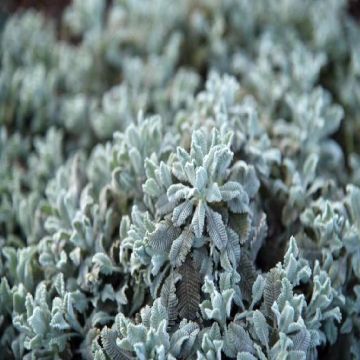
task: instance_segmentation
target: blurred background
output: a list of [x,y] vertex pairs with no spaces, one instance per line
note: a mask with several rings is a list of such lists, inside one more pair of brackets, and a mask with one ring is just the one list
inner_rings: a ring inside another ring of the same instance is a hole
[[[30,8],[34,8],[44,12],[46,15],[51,16],[56,18],[60,16],[63,10],[72,0],[1,0],[0,8],[2,6],[2,13],[12,13],[20,9]],[[360,20],[360,0],[349,0],[349,12],[355,17]],[[109,5],[112,0],[108,0]]]

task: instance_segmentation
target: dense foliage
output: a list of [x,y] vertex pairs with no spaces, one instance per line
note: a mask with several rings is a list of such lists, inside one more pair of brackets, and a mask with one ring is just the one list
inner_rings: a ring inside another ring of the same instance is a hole
[[1,30],[0,123],[0,359],[197,359],[280,360],[317,359],[360,359],[360,157],[360,26],[348,15],[346,0],[177,0],[73,0],[58,25],[33,10],[9,16]]

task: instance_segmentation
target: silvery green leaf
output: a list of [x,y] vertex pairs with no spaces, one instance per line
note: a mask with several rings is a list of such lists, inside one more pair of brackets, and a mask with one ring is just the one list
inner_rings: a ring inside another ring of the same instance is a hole
[[212,280],[206,277],[202,290],[210,295],[210,300],[206,300],[201,303],[200,306],[201,311],[206,319],[212,319],[217,320],[223,327],[226,322],[227,317],[229,317],[235,291],[232,289],[227,289],[220,292],[217,290]]
[[290,282],[294,282],[296,274],[296,273],[298,270],[297,265],[298,265],[296,260],[293,254],[290,254],[288,262],[285,270],[288,278]]
[[360,228],[360,189],[352,185],[348,185],[347,190],[350,195],[350,209],[353,221],[356,225],[359,230]]
[[54,284],[57,291],[60,296],[64,296],[65,294],[65,288],[64,277],[62,273],[61,273],[56,277],[55,282],[55,284]]
[[238,196],[228,201],[228,205],[230,210],[235,213],[245,213],[249,211],[249,198],[246,192],[244,191],[240,191],[242,192],[239,192]]
[[252,198],[258,191],[260,186],[260,182],[256,174],[254,166],[246,164],[244,161],[241,160],[236,162],[233,166],[230,178],[231,181],[239,182],[245,190],[249,197]]
[[129,216],[123,216],[121,219],[119,230],[119,234],[121,239],[124,239],[127,235],[128,232],[130,228],[130,220]]
[[174,240],[180,235],[181,230],[173,226],[172,222],[168,220],[160,221],[156,226],[155,230],[148,235],[148,240],[151,247],[157,251],[165,252],[170,250],[171,245]]
[[205,205],[203,200],[199,200],[195,210],[191,224],[193,230],[196,237],[199,238],[202,236],[205,222],[206,205]]
[[197,336],[199,332],[199,327],[196,323],[189,321],[183,320],[180,324],[179,329],[175,331],[171,337],[170,344],[170,352],[176,359],[182,356],[186,357],[190,352],[196,340]]
[[167,312],[165,306],[161,303],[161,299],[159,298],[155,300],[153,305],[151,309],[150,322],[150,326],[155,329],[159,328],[160,323],[165,320],[167,322],[168,317],[167,316]]
[[194,234],[189,229],[185,229],[180,235],[177,239],[174,240],[171,246],[169,254],[169,258],[171,263],[175,266],[179,266],[184,262],[187,255],[190,251],[194,240]]
[[127,328],[127,339],[128,337],[130,343],[133,345],[137,343],[144,343],[146,342],[146,338],[147,330],[142,324],[136,325],[130,323]]
[[292,339],[294,346],[294,350],[302,351],[306,353],[307,353],[308,349],[309,349],[311,337],[309,331],[306,330],[306,329],[302,329],[296,333],[292,338]]
[[[162,320],[159,325],[155,332],[155,337],[159,347],[160,347],[160,358],[164,358],[166,352],[169,350],[170,346],[170,337],[166,330],[167,328],[167,320]],[[157,346],[156,350],[157,352],[159,348]]]
[[184,165],[179,162],[175,162],[174,164],[173,162],[171,169],[172,173],[176,179],[183,182],[187,182],[188,180],[187,175],[184,170]]
[[251,302],[252,296],[252,288],[257,276],[257,273],[254,265],[249,256],[247,252],[243,250],[241,252],[240,263],[238,269],[240,276],[241,276],[240,287],[243,298],[249,302]]
[[[101,333],[101,341],[103,345],[103,347],[106,353],[111,359],[118,360],[127,360],[132,359],[131,353],[124,351],[117,346],[116,342],[117,336],[118,336],[116,331],[110,329],[105,326],[102,330]],[[104,358],[105,360],[105,355]]]
[[253,318],[254,328],[257,336],[261,342],[264,346],[268,346],[269,340],[269,329],[265,318],[263,314],[258,310],[255,310],[253,314]]
[[47,315],[46,312],[39,307],[35,307],[33,313],[29,318],[28,321],[35,333],[38,335],[44,336],[45,335],[48,328],[48,325],[50,321],[49,316],[50,314]]
[[161,195],[161,190],[159,186],[153,178],[148,178],[143,186],[143,191],[147,194],[153,197],[157,197]]
[[226,356],[235,358],[239,352],[247,352],[251,354],[254,354],[253,342],[250,337],[248,333],[244,330],[242,326],[233,322],[231,322],[225,330],[224,339],[224,352]]
[[255,260],[261,247],[262,247],[266,238],[268,234],[268,227],[266,214],[262,213],[259,219],[254,232],[253,236],[251,240],[251,258]]
[[209,207],[206,207],[206,214],[207,230],[209,234],[210,237],[218,249],[221,250],[226,246],[228,239],[226,232],[226,229],[221,216],[220,214],[214,211]]
[[51,327],[56,328],[60,330],[64,330],[69,329],[71,328],[69,324],[65,321],[63,314],[60,312],[58,312],[54,314],[51,319],[50,324]]
[[144,166],[143,165],[143,160],[141,155],[138,149],[134,147],[132,147],[129,152],[129,157],[131,162],[134,169],[137,174],[142,174]]
[[13,295],[8,282],[6,278],[2,278],[0,282],[0,294],[1,304],[0,308],[2,313],[6,308],[6,311],[10,313],[12,310]]
[[234,289],[229,289],[221,292],[221,295],[223,299],[223,301],[225,305],[226,315],[229,316],[230,316],[231,308],[235,292]]
[[229,259],[230,260],[233,267],[233,268],[237,268],[238,265],[240,261],[241,251],[240,242],[237,233],[230,228],[227,228],[227,232],[228,240],[226,248]]
[[256,357],[251,354],[252,353],[246,352],[239,352],[237,355],[237,360],[256,360]]
[[306,353],[302,351],[294,350],[290,351],[289,351],[288,355],[288,359],[291,360],[305,360],[306,358]]
[[[147,178],[156,178],[156,171],[158,168],[157,159],[147,158],[146,158],[144,162],[144,167]],[[116,135],[118,134],[114,134],[114,138],[116,139]],[[162,164],[161,162],[160,166],[160,168]]]
[[174,208],[178,202],[179,201],[172,200],[174,201],[169,201],[167,194],[162,194],[157,200],[155,203],[155,205],[156,211],[159,216],[163,216],[171,212]]
[[171,202],[175,202],[179,201],[183,199],[188,199],[191,195],[191,189],[188,187],[184,185],[179,183],[180,184],[174,184],[169,187],[167,191],[167,196],[169,201]]
[[93,256],[92,261],[92,262],[96,264],[100,267],[100,271],[106,275],[109,275],[113,273],[114,269],[114,267],[110,258],[104,253],[97,253]]
[[211,203],[212,202],[218,202],[222,200],[222,196],[219,188],[217,183],[213,183],[207,188],[206,193],[206,201]]
[[201,166],[202,167],[197,168],[196,173],[195,187],[201,194],[205,188],[208,182],[208,177],[207,172],[205,168]]
[[254,305],[262,298],[265,286],[265,280],[262,275],[258,275],[255,281],[252,286],[252,306]]
[[183,166],[187,163],[191,161],[191,157],[183,148],[179,147],[177,149],[177,157],[183,165]]
[[204,131],[200,130],[194,132],[192,136],[191,151],[191,156],[195,158],[198,164],[201,164],[205,155],[207,151],[207,140]]
[[272,307],[274,303],[278,298],[281,292],[281,286],[280,275],[276,269],[272,269],[267,275],[265,281],[264,294],[263,292],[264,299],[264,303],[267,317],[273,318],[274,316],[272,309]]
[[228,201],[232,199],[237,197],[242,191],[244,191],[242,187],[239,183],[233,181],[229,181],[227,182],[219,188],[221,195],[223,201]]
[[193,250],[192,256],[200,275],[203,277],[206,275],[210,275],[212,273],[213,265],[212,258],[210,257],[206,247],[203,246],[202,248],[196,249]]
[[176,320],[178,315],[178,298],[176,292],[176,285],[179,281],[181,279],[181,275],[177,273],[172,272],[166,279],[161,289],[161,293],[160,295],[162,304],[166,308],[168,315],[168,324],[170,328],[175,325]]
[[73,263],[77,266],[79,266],[81,261],[81,249],[78,247],[77,247],[72,251],[70,252],[69,256]]
[[173,212],[172,221],[175,226],[179,227],[185,223],[187,219],[192,213],[193,209],[193,205],[192,201],[187,200],[182,203],[176,207],[174,208]]
[[160,165],[159,174],[160,172],[160,177],[162,184],[166,187],[164,188],[169,188],[172,183],[171,172],[169,167],[163,162],[161,162]]
[[310,155],[309,155],[304,164],[303,169],[305,185],[306,185],[313,181],[315,177],[316,173],[316,169],[319,161],[319,155],[317,154],[312,154]]
[[194,187],[196,183],[196,172],[194,163],[193,162],[191,163],[186,163],[186,165],[184,167],[185,173],[187,177],[187,181]]
[[289,328],[290,324],[294,322],[294,310],[292,306],[287,302],[286,302],[285,306],[280,315],[280,318],[278,319],[279,325],[279,327],[283,332],[287,332],[288,328]]
[[234,155],[229,148],[225,146],[221,147],[217,148],[215,152],[214,157],[214,164],[212,164],[212,177],[216,180],[222,177],[226,172],[226,170],[230,165]]

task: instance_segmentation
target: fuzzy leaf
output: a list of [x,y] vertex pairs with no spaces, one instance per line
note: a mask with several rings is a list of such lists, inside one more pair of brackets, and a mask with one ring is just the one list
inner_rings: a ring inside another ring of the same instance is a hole
[[265,306],[266,314],[269,317],[273,319],[274,315],[271,309],[273,304],[277,299],[280,294],[281,290],[281,284],[280,277],[276,269],[272,269],[268,274],[266,278],[264,290],[264,302]]
[[112,274],[112,273],[114,269],[111,259],[104,253],[97,253],[93,256],[92,261],[93,263],[97,264],[100,268],[100,270],[103,274],[108,275]]
[[172,221],[175,226],[179,227],[185,223],[188,217],[192,214],[193,208],[193,203],[190,201],[185,201],[176,207],[173,211]]
[[206,213],[207,229],[210,237],[213,241],[216,247],[220,250],[222,250],[226,246],[228,238],[227,237],[226,229],[221,216],[220,214],[214,211],[209,207],[206,207]]
[[255,310],[253,314],[253,318],[254,328],[257,336],[261,342],[264,346],[267,346],[269,342],[269,329],[264,316],[259,310]]
[[168,220],[164,220],[157,224],[155,230],[149,234],[148,238],[149,244],[154,250],[162,252],[166,252],[170,250],[171,245],[176,238],[180,235],[181,230],[173,226],[172,222]]
[[169,326],[170,328],[174,325],[178,315],[178,300],[176,292],[176,286],[177,282],[181,279],[180,275],[174,272],[172,272],[165,281],[162,287],[161,292],[161,301],[163,306],[167,309]]
[[195,210],[191,225],[193,229],[194,233],[197,238],[199,238],[202,236],[204,227],[205,219],[206,205],[205,205],[203,200],[200,200]]
[[175,266],[179,266],[184,262],[187,255],[190,251],[194,240],[194,234],[188,229],[184,229],[184,230],[176,240],[172,243],[169,255],[170,262]]
[[224,340],[224,351],[226,356],[235,358],[238,352],[247,352],[252,354],[254,353],[253,342],[248,334],[241,325],[231,322],[225,331]]
[[265,281],[262,275],[258,275],[252,287],[252,305],[256,304],[261,298],[262,297],[265,286]]
[[246,352],[241,352],[237,354],[237,360],[257,360],[257,358],[250,353]]
[[101,339],[103,346],[104,349],[108,357],[112,360],[128,360],[133,359],[133,358],[130,353],[127,352],[119,348],[116,343],[117,335],[116,331],[108,329],[106,326],[102,329],[101,334]]

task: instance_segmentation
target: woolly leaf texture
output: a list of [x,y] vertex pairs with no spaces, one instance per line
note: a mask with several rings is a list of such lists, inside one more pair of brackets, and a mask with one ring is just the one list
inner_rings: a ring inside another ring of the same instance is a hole
[[6,0],[0,11],[0,359],[81,359],[93,360],[160,359],[261,359],[360,359],[360,26],[346,0],[266,0],[252,1],[166,0],[71,0],[55,21],[47,12],[28,8],[14,13],[5,10],[18,8],[14,0]]

